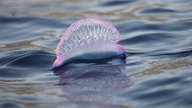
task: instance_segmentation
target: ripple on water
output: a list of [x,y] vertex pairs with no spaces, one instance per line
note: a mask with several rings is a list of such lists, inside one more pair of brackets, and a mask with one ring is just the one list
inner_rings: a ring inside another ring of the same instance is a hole
[[0,58],[0,63],[2,67],[0,69],[1,72],[0,73],[1,78],[16,78],[25,77],[29,77],[32,75],[43,73],[48,71],[51,67],[51,65],[55,58],[54,55],[44,51],[32,50],[34,51],[30,50],[32,51],[22,51],[12,52],[4,54],[5,56]]
[[0,103],[0,108],[24,108],[24,106],[19,104],[13,103]]
[[[43,32],[42,31],[48,30],[57,29],[59,33],[59,29],[63,28],[69,25],[62,22],[63,21],[52,20],[44,18],[22,17],[4,17],[0,16],[0,20],[1,26],[0,24],[1,32],[0,41],[8,43],[9,42],[16,42],[21,41],[28,40],[41,37],[43,36],[48,37],[53,37],[51,33]],[[57,35],[62,35],[60,34],[54,33]],[[10,29],[7,29],[8,28]]]
[[[151,75],[144,77],[142,77],[141,81],[136,84],[129,89],[130,90],[126,92],[121,95],[122,100],[127,101],[132,101],[134,100],[138,102],[139,103],[138,106],[142,105],[146,107],[156,107],[160,106],[162,107],[171,106],[169,107],[176,105],[179,107],[184,106],[188,108],[188,106],[192,105],[192,98],[187,96],[187,94],[191,94],[191,91],[192,89],[188,87],[192,86],[190,78],[192,74],[191,75],[191,70],[188,69],[192,67],[190,66],[185,66],[180,68],[170,70],[166,70],[166,72],[162,72],[161,74],[155,75]],[[150,103],[147,102],[151,101],[150,102]]]
[[169,22],[163,23],[165,22],[161,23],[154,23],[139,21],[132,21],[128,22],[124,22],[117,26],[118,30],[120,30],[120,33],[124,33],[129,34],[133,32],[145,31],[146,33],[147,31],[154,32],[166,31],[168,32],[175,31],[173,32],[184,31],[191,30],[192,28],[192,21],[180,22]]
[[139,13],[144,14],[152,14],[163,13],[167,13],[178,12],[175,10],[162,8],[147,8],[145,9],[144,9]]
[[124,1],[121,0],[119,1],[110,1],[104,2],[100,5],[103,6],[116,6],[119,5],[117,6],[129,4],[130,3],[138,1],[136,0],[122,0]]

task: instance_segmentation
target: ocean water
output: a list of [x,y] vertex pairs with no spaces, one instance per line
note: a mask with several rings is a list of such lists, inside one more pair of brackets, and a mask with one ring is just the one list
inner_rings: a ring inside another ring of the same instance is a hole
[[[122,1],[100,0],[85,0],[81,1],[77,0],[1,0],[0,3],[0,108],[191,108],[192,106],[192,0],[126,0]],[[120,44],[125,48],[128,56],[125,61],[115,59],[100,63],[95,64],[89,63],[75,63],[70,66],[64,67],[54,72],[50,70],[55,58],[55,49],[60,38],[67,28],[75,21],[82,18],[90,18],[88,17],[100,18],[111,22],[120,31],[121,37]]]

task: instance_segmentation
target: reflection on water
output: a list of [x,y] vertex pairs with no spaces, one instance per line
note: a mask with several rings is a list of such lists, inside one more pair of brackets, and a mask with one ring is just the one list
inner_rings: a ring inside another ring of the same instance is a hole
[[123,67],[124,66],[113,65],[109,65],[107,66],[97,66],[73,67],[68,67],[67,71],[66,69],[65,71],[65,67],[54,72],[56,73],[60,73],[59,75],[60,79],[58,84],[60,85],[61,91],[60,96],[69,100],[69,101],[80,102],[84,101],[93,102],[100,102],[104,103],[106,102],[110,102],[112,98],[118,94],[119,94],[124,90],[126,90],[131,84],[131,80],[128,78],[129,77],[121,72]]
[[[105,1],[101,0],[84,0],[80,2],[77,0],[32,0],[28,1],[24,0],[1,0],[0,3],[0,108],[7,108],[11,107],[20,108],[87,108],[128,108],[152,108],[156,107],[165,108],[172,108],[176,107],[183,108],[190,108],[192,105],[192,98],[190,94],[192,94],[192,55],[192,0],[133,0],[119,1],[109,0]],[[127,55],[126,64],[123,64],[116,60],[95,64],[81,63],[68,66],[54,72],[50,70],[55,57],[54,51],[60,37],[69,26],[73,22],[81,18],[86,18],[91,17],[101,18],[114,24],[120,32],[121,36],[120,44],[125,47]]]

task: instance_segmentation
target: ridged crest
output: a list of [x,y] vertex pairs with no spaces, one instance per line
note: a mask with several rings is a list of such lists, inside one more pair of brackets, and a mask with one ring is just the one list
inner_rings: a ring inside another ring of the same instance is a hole
[[111,24],[110,23],[103,20],[98,19],[94,18],[89,18],[85,19],[82,19],[77,21],[72,24],[71,25],[66,31],[61,38],[56,50],[57,57],[73,49],[78,47],[80,45],[90,40],[96,40],[93,42],[95,42],[99,41],[104,40],[111,43],[118,43],[119,41],[119,33],[117,29]]

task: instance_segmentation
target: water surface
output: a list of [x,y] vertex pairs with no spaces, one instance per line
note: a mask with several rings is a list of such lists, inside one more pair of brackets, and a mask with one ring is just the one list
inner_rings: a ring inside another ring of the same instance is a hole
[[[33,0],[28,1],[24,0],[1,0],[0,3],[0,107],[3,108],[59,108],[190,108],[192,105],[192,40],[192,0],[135,0],[119,1],[85,0],[80,2],[77,0],[43,0],[39,1]],[[128,56],[126,62],[118,59],[96,64],[88,63],[83,63],[73,64],[67,67],[62,68],[54,72],[50,70],[51,66],[55,59],[55,49],[59,39],[71,23],[79,19],[89,17],[100,18],[111,22],[120,31],[121,37],[120,44],[125,47]]]

